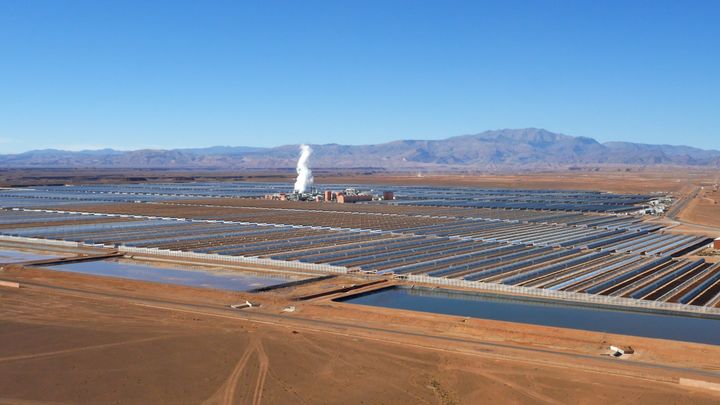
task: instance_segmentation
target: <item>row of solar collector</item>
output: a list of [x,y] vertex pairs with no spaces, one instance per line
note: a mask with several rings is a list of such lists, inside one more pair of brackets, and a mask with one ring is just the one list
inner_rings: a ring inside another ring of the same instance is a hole
[[[167,196],[127,196],[121,195],[99,194],[76,196],[71,196],[59,194],[55,195],[39,194],[29,192],[18,194],[0,194],[0,207],[7,208],[30,208],[39,206],[60,205],[87,203],[110,203],[149,202],[182,198]],[[609,217],[587,217],[574,214],[549,215],[543,211],[538,211],[539,215],[529,218],[519,215],[518,221],[525,220],[533,222],[563,223],[592,226],[600,225],[606,223],[610,226],[614,223],[620,226],[629,226],[640,221],[638,218],[613,216]],[[512,210],[519,213],[523,211]]]
[[[508,259],[517,259],[526,253],[536,253],[553,251],[549,246],[538,246],[532,247],[522,244],[509,244],[491,241],[471,243],[467,241],[444,238],[432,238],[427,240],[417,239],[400,239],[357,245],[349,244],[322,249],[310,248],[298,251],[291,251],[269,257],[280,260],[296,260],[357,268],[361,270],[400,274],[410,272],[415,274],[424,273],[434,276],[446,276],[458,271],[469,270],[482,265],[493,265]],[[705,238],[691,239],[679,238],[675,235],[666,235],[658,234],[659,245],[665,246],[669,249],[675,247],[679,242],[692,243],[695,247],[707,242]],[[506,257],[487,258],[491,252],[510,254]],[[561,256],[567,251],[576,252],[584,247],[557,250]],[[614,249],[600,249],[603,254],[614,252]],[[476,263],[469,260],[476,257],[480,259]],[[224,252],[221,248],[215,248],[214,252]],[[430,272],[433,268],[437,271]]]
[[[550,237],[558,234],[575,235],[590,231],[585,228],[569,229],[561,227],[553,227],[545,225],[531,224],[521,224],[511,221],[502,222],[494,220],[469,220],[465,221],[459,221],[453,224],[447,224],[413,228],[408,228],[397,231],[407,233],[432,234],[440,236],[450,236],[467,237],[478,236],[468,233],[473,230],[477,231],[493,227],[492,233],[499,239],[506,235],[514,235],[529,230]],[[0,218],[0,224],[5,223],[9,225],[13,223],[32,222],[32,221],[41,222],[66,220],[87,217],[83,214],[65,214],[40,212],[12,211],[6,210]],[[108,224],[97,226],[101,227],[119,227],[119,224]],[[67,228],[57,228],[54,232],[61,231]],[[500,232],[500,228],[507,232]]]
[[500,202],[504,201],[509,202],[538,202],[549,201],[560,204],[578,202],[585,204],[596,205],[630,205],[642,203],[647,201],[646,197],[640,196],[618,197],[614,195],[595,195],[579,194],[557,193],[535,194],[525,194],[512,191],[508,193],[450,193],[443,195],[439,195],[435,193],[425,198],[420,197],[412,198],[409,196],[403,196],[407,199],[420,200],[437,199],[454,201],[456,200],[471,201]]
[[[463,221],[452,224],[445,224],[403,229],[394,232],[409,234],[445,237],[483,241],[566,247],[600,248],[605,250],[654,254],[669,254],[686,249],[703,239],[698,237],[641,232],[626,232],[619,230],[602,230],[567,227],[553,227],[535,224],[521,224],[496,221]],[[5,231],[19,236],[42,237],[53,237],[92,243],[111,242],[131,246],[147,246],[167,248],[178,247],[189,247],[190,241],[206,241],[203,252],[213,252],[225,254],[242,254],[244,244],[227,246],[229,242],[239,238],[276,232],[284,232],[296,226],[283,225],[245,224],[216,222],[175,221],[138,221],[58,226],[46,229],[23,228],[16,230],[9,229]],[[306,239],[297,241],[297,246],[312,242]],[[325,237],[330,230],[319,231]],[[111,238],[104,234],[109,231],[113,233]]]
[[584,190],[562,190],[540,189],[513,189],[493,188],[459,187],[417,186],[397,186],[394,190],[398,193],[416,198],[424,198],[438,196],[451,198],[456,197],[464,199],[478,197],[507,197],[509,196],[537,200],[542,200],[548,198],[566,199],[570,198],[603,201],[616,201],[623,204],[630,202],[639,202],[646,201],[654,197],[652,195],[630,194],[618,194]]
[[[395,232],[463,238],[491,241],[503,241],[513,243],[529,243],[539,245],[568,246],[574,246],[584,242],[597,240],[620,234],[627,233],[622,229],[596,229],[584,227],[562,226],[554,226],[535,223],[518,223],[486,220],[468,220],[447,224],[442,224],[400,229]],[[647,230],[627,232],[628,237],[638,236],[637,232],[647,232]],[[649,229],[656,229],[655,225]]]
[[436,256],[443,255],[456,254],[461,251],[476,251],[485,244],[472,241],[460,241],[447,238],[439,238],[415,236],[410,237],[400,237],[369,243],[359,247],[353,245],[339,246],[331,251],[314,249],[303,252],[292,252],[269,256],[271,258],[281,260],[296,260],[305,262],[324,263],[347,267],[360,267],[356,264],[371,262],[376,269],[389,261],[403,262],[406,258],[413,261],[421,260],[427,252]]
[[[615,194],[596,191],[579,190],[517,189],[462,187],[414,186],[393,186],[394,192],[417,198],[425,198],[435,196],[467,198],[482,197],[492,198],[509,196],[536,200],[543,200],[548,198],[581,199],[603,201],[615,201],[621,204],[642,202],[652,198],[652,195],[628,194]],[[39,190],[56,191],[64,190],[68,191],[125,192],[140,192],[165,194],[170,193],[198,193],[224,195],[228,193],[234,194],[239,191],[281,192],[293,189],[291,183],[250,182],[201,182],[199,183],[161,183],[98,185],[52,186],[39,186],[34,188]],[[318,189],[327,189],[340,190],[347,187],[366,189],[384,189],[388,187],[382,185],[352,184],[317,184]]]
[[[564,214],[555,216],[552,215],[538,217],[522,222],[548,223],[551,224],[565,224],[574,226],[597,227],[601,227],[609,229],[628,229],[632,230],[649,229],[655,229],[659,227],[658,225],[647,224],[642,222],[639,218],[623,216],[613,216],[609,217],[597,216],[587,216],[580,214]],[[477,219],[494,220],[493,218],[479,218]],[[505,222],[515,222],[510,219]],[[248,213],[243,215],[248,218]]]
[[702,259],[696,260],[675,260],[664,256],[647,262],[639,262],[632,266],[621,267],[594,277],[594,283],[584,288],[584,292],[596,294],[663,301],[679,302],[685,304],[705,305],[713,297],[705,293],[708,284],[712,284],[720,280],[720,269],[717,264],[713,265],[706,263]]
[[4,229],[2,233],[17,236],[60,239],[93,244],[151,247],[176,250],[191,250],[203,253],[258,255],[300,247],[328,245],[361,241],[376,238],[385,238],[393,236],[387,233],[348,231],[341,232],[311,227],[253,224],[228,224],[221,222],[201,222],[154,220],[121,222],[86,225],[72,225],[41,229],[34,228]]
[[[568,210],[576,206],[582,206],[581,211],[622,211],[649,200],[650,196],[640,195],[623,195],[592,192],[572,192],[548,190],[480,189],[468,188],[427,188],[395,187],[397,196],[406,199],[411,199],[413,204],[432,204],[432,200],[438,199],[445,205],[479,206],[528,209],[530,207],[537,207],[541,209]],[[170,198],[187,197],[227,197],[258,196],[269,193],[287,191],[291,189],[291,185],[266,183],[253,184],[245,183],[221,184],[190,187],[170,184],[162,185],[119,185],[47,187],[38,190],[65,195],[103,193],[104,198],[121,197],[129,195],[141,200],[150,197],[166,197]],[[327,185],[320,187],[342,189],[346,185]]]
[[[5,232],[19,236],[36,237],[52,237],[60,239],[69,239],[89,243],[112,243],[130,246],[142,246],[168,248],[188,247],[190,241],[206,241],[205,245],[213,245],[202,250],[203,253],[239,254],[244,246],[227,246],[231,241],[253,235],[259,235],[280,232],[285,232],[296,228],[292,226],[271,226],[255,224],[225,224],[221,222],[199,222],[158,220],[154,221],[138,221],[58,226],[46,229],[22,228],[15,230],[6,228]],[[483,230],[488,234],[481,238],[475,233],[464,239],[517,243],[550,244],[557,246],[571,246],[587,240],[594,240],[604,236],[624,232],[619,230],[611,231],[597,231],[588,235],[584,229],[561,229],[555,228],[534,230],[532,225],[524,225],[519,228],[505,229],[505,233],[499,233],[496,227],[508,224],[501,222],[485,222]],[[309,244],[312,240],[302,239],[297,244]],[[427,236],[449,236],[439,232]],[[543,236],[533,238],[527,237],[528,233]],[[451,236],[458,238],[458,232],[450,232]],[[290,242],[291,235],[286,234],[286,242]],[[326,237],[329,231],[318,231]],[[277,248],[289,248],[286,243]],[[461,243],[462,239],[449,242]]]
[[[498,282],[516,285],[527,285],[558,290],[571,290],[600,293],[628,280],[633,281],[623,288],[611,292],[607,295],[622,295],[627,293],[631,298],[642,298],[662,287],[668,289],[672,282],[682,286],[688,285],[696,273],[700,276],[708,273],[699,272],[704,264],[702,260],[691,262],[684,260],[676,261],[667,256],[655,258],[623,254],[613,254],[609,251],[590,251],[579,249],[553,249],[549,247],[533,247],[521,245],[510,245],[488,242],[470,246],[454,247],[454,256],[438,258],[446,248],[447,240],[431,241],[413,238],[392,244],[385,241],[373,252],[367,247],[355,250],[350,246],[340,249],[314,250],[298,260],[354,267],[358,269],[380,273],[409,274],[424,274],[437,277],[460,277],[470,281]],[[286,260],[298,259],[299,252],[272,256],[277,259]],[[403,245],[411,248],[397,251]],[[665,294],[662,298],[670,298],[672,294]]]
[[342,266],[370,272],[399,274],[410,271],[409,266],[414,266],[412,273],[424,273],[441,265],[449,266],[455,263],[467,263],[479,258],[484,258],[514,251],[527,251],[532,249],[525,245],[512,245],[496,242],[479,242],[465,241],[461,243],[455,240],[449,249],[447,245],[452,241],[441,238],[419,238],[420,244],[411,249],[401,250],[395,246],[393,241],[386,242],[372,252],[364,251],[359,252],[352,250],[352,246],[347,246],[335,251],[324,256],[312,255],[312,251],[304,252],[298,252],[294,255],[286,254],[271,257],[282,258],[328,264]]
[[286,191],[292,188],[292,184],[286,183],[261,183],[239,182],[224,182],[222,183],[161,183],[127,184],[82,185],[64,186],[39,186],[33,187],[34,189],[53,192],[57,191],[76,192],[107,192],[111,193],[120,192],[132,192],[156,194],[198,194],[218,196],[231,196],[243,193],[262,193]]
[[571,226],[600,227],[608,229],[644,230],[654,229],[658,229],[662,226],[643,222],[641,218],[628,216],[590,216],[579,214],[564,218],[558,218],[555,223],[560,223]]
[[[701,260],[676,260],[666,256],[657,258],[597,251],[583,251],[578,249],[550,251],[546,248],[535,248],[525,252],[508,254],[442,270],[425,273],[430,276],[460,277],[469,281],[482,281],[549,289],[636,298],[697,304],[716,302],[718,294],[710,290],[720,281],[720,270],[717,264],[712,266]],[[395,273],[410,269],[410,265],[404,269],[395,269]],[[518,260],[522,255],[531,257]]]
[[[81,203],[110,203],[133,202],[139,201],[144,202],[181,198],[177,196],[133,196],[102,194],[94,194],[78,196],[68,196],[61,193],[55,194],[35,191],[16,194],[5,194],[6,199],[0,198],[0,205],[4,207],[31,207],[36,206]],[[564,215],[556,216],[545,214],[537,218],[527,220],[534,222],[546,222],[567,223],[573,225],[600,226],[611,227],[615,225],[619,227],[638,226],[650,226],[639,224],[639,218],[614,216],[608,217],[592,217],[578,216],[576,212],[563,219]],[[487,207],[492,209],[502,208],[507,210],[513,207]],[[423,205],[427,202],[417,202],[418,205]]]
[[159,198],[169,199],[188,198],[208,198],[225,197],[262,196],[268,193],[268,189],[248,190],[229,190],[221,192],[214,192],[198,190],[189,190],[185,191],[181,190],[172,191],[168,190],[140,190],[118,189],[114,190],[92,189],[80,189],[72,187],[62,187],[64,188],[37,190],[33,191],[27,190],[28,193],[32,192],[40,196],[54,195],[87,199],[101,198],[106,199],[119,199],[133,197],[136,199]]
[[[573,267],[566,262],[539,270],[504,280],[509,284],[514,284],[518,281],[535,277],[533,281],[522,283],[523,285],[549,289],[634,298],[697,304],[709,303],[715,294],[707,294],[703,292],[708,290],[707,286],[716,283],[720,278],[720,273],[717,265],[711,266],[702,260],[674,260],[667,256],[656,258],[615,254],[583,262],[580,266]],[[548,273],[543,276],[538,275],[543,272]]]
[[506,284],[518,284],[555,290],[571,291],[643,299],[662,300],[678,300],[680,292],[684,292],[687,299],[692,297],[687,292],[699,293],[703,289],[689,288],[704,282],[717,280],[720,275],[717,266],[713,267],[701,260],[676,260],[666,256],[656,258],[618,254],[601,253],[578,258],[575,263],[567,262],[547,266],[512,277],[504,278]]
[[409,204],[423,206],[429,206],[444,207],[448,206],[457,207],[480,208],[492,208],[536,210],[571,211],[619,213],[637,211],[640,207],[633,205],[587,204],[580,202],[564,203],[542,202],[483,201],[471,200],[442,200],[434,199],[432,200],[410,200],[394,201],[393,204]]
[[[523,224],[512,221],[482,220],[467,220],[454,223],[401,229],[395,232],[457,237],[474,238],[481,240],[497,240],[518,243],[551,244],[555,246],[574,246],[585,241],[591,242],[581,247],[592,248],[602,247],[622,251],[636,251],[654,241],[659,242],[669,238],[673,238],[681,248],[683,243],[693,241],[690,237],[682,237],[673,235],[649,234],[645,231],[640,231],[636,234],[612,232],[602,232],[598,230],[590,230],[581,226],[577,228],[553,227]],[[0,222],[19,223],[24,220],[41,222],[51,220],[69,219],[86,217],[92,214],[75,214],[4,210]],[[100,230],[106,227],[114,229],[124,226],[140,226],[135,223],[124,225],[115,223],[94,225]],[[71,224],[70,228],[55,228],[44,232],[62,232],[66,230],[75,231]],[[82,230],[93,229],[93,225],[83,225]],[[661,250],[650,252],[654,254],[669,253]],[[213,232],[220,232],[226,228],[218,228],[214,227]],[[155,229],[152,236],[157,239],[158,229]],[[168,235],[168,241],[172,241],[173,235]],[[568,222],[575,225],[583,221]],[[203,237],[212,238],[212,234]],[[662,248],[661,244],[656,248]]]
[[[669,255],[654,259],[635,255],[615,254],[608,250],[554,249],[550,247],[518,245],[413,235],[393,235],[386,233],[320,231],[312,235],[312,229],[302,228],[311,235],[301,235],[288,239],[284,234],[281,240],[262,241],[235,245],[229,250],[225,243],[233,241],[232,229],[244,239],[254,234],[283,233],[284,227],[272,229],[251,225],[238,228],[237,224],[195,223],[180,221],[140,221],[136,222],[59,227],[48,234],[47,229],[39,233],[54,238],[64,238],[70,235],[78,241],[107,243],[109,238],[120,241],[143,236],[147,239],[136,240],[136,244],[162,246],[161,242],[169,242],[168,248],[176,246],[178,242],[198,241],[210,246],[207,252],[255,254],[259,255],[275,252],[289,252],[270,257],[286,260],[301,260],[353,267],[367,271],[390,272],[398,274],[425,274],[438,277],[460,277],[472,281],[483,281],[566,290],[578,290],[590,293],[625,294],[644,297],[673,282],[691,281],[692,272],[702,275],[717,276],[697,270],[703,265],[701,261],[686,263],[671,260]],[[217,234],[197,235],[202,231],[225,232],[220,240],[224,246],[218,247]],[[165,239],[156,236],[171,231],[178,231],[177,235]],[[33,236],[31,231],[23,229],[22,234]],[[86,241],[86,237],[98,237],[102,239]],[[76,233],[83,228],[87,233]]]
[[7,226],[15,224],[23,224],[49,222],[61,222],[87,218],[89,214],[50,213],[39,211],[4,210],[0,211],[0,226]]
[[24,208],[45,207],[50,205],[54,206],[71,205],[75,205],[83,203],[89,203],[104,202],[99,200],[89,200],[67,199],[52,199],[28,197],[5,197],[0,194],[0,208]]
[[[429,237],[382,237],[388,234],[375,234],[374,237],[378,239],[366,238],[364,243],[358,243],[365,233],[359,232],[348,235],[318,235],[311,238],[305,237],[284,240],[281,246],[272,242],[248,243],[227,246],[228,239],[221,244],[213,240],[207,242],[213,246],[194,250],[201,253],[240,254],[246,255],[266,253],[274,251],[283,253],[269,257],[280,260],[297,260],[316,263],[324,263],[351,267],[363,262],[372,264],[358,267],[364,270],[375,270],[391,264],[396,265],[419,260],[426,256],[436,259],[443,256],[454,255],[447,261],[468,259],[474,256],[481,256],[488,253],[478,247],[487,247],[490,242],[472,243],[468,241]],[[513,250],[520,249],[515,245],[495,244],[505,250]],[[180,240],[173,238],[173,246]],[[319,244],[327,247],[318,249]],[[393,269],[394,273],[401,270]],[[431,264],[438,264],[437,260]],[[204,239],[197,237],[193,239]]]
[[[639,217],[624,215],[593,215],[578,213],[548,214],[548,211],[537,211],[527,210],[527,211],[504,209],[493,209],[493,213],[467,214],[447,215],[444,217],[471,220],[499,220],[507,222],[514,222],[563,225],[587,228],[621,229],[630,230],[655,230],[663,227],[659,225],[646,223]],[[530,216],[524,216],[518,215],[516,219],[512,216],[502,215],[507,212],[510,213],[527,213],[532,212],[537,214]]]
[[137,221],[103,222],[85,224],[81,223],[48,227],[31,227],[19,228],[3,227],[2,232],[8,235],[26,237],[45,237],[59,239],[70,237],[78,239],[96,235],[120,235],[123,229],[128,228],[135,230],[142,230],[148,234],[153,234],[157,229],[158,233],[162,228],[166,228],[180,225],[184,222],[178,221],[170,221],[159,219],[146,219]]
[[252,224],[229,224],[210,222],[173,221],[161,220],[144,220],[142,221],[119,222],[85,225],[71,225],[40,229],[35,228],[5,229],[3,233],[15,236],[34,237],[42,237],[56,239],[70,240],[92,244],[110,244],[132,246],[157,247],[175,247],[184,242],[207,240],[209,243],[216,244],[221,241],[226,243],[233,240],[237,237],[248,238],[270,237],[274,239],[285,240],[294,233],[305,235],[312,234],[327,235],[328,231],[314,229],[306,227],[280,226]]
[[264,256],[276,252],[282,252],[288,249],[305,248],[312,246],[332,246],[345,243],[353,243],[378,238],[386,238],[392,236],[388,234],[352,231],[348,232],[321,230],[309,228],[278,228],[283,231],[272,234],[243,234],[239,232],[236,236],[225,238],[207,238],[190,241],[178,240],[165,243],[145,243],[146,246],[167,249],[192,251],[199,253],[215,253],[227,255],[258,256]]
[[172,199],[173,197],[169,196],[132,195],[134,196],[107,194],[94,194],[82,195],[66,193],[51,193],[33,192],[29,191],[24,193],[8,194],[10,193],[0,193],[0,207],[6,208],[21,207],[30,207],[54,205],[83,204],[117,203],[150,202]]

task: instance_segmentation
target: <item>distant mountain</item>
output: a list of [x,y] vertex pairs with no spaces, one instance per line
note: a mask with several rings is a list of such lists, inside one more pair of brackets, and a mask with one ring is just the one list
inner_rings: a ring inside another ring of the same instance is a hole
[[[473,135],[456,136],[442,140],[404,140],[372,145],[345,145],[335,144],[313,145],[312,166],[319,168],[370,168],[403,169],[430,168],[484,170],[497,170],[505,168],[547,168],[577,165],[668,165],[720,167],[720,151],[706,150],[685,146],[653,145],[624,142],[600,143],[593,139],[553,133],[543,129],[528,128],[488,131]],[[9,155],[0,155],[0,167],[143,168],[281,168],[294,167],[298,154],[297,144],[270,148],[217,146],[208,148],[157,150],[118,151],[110,149],[74,152],[48,149]]]

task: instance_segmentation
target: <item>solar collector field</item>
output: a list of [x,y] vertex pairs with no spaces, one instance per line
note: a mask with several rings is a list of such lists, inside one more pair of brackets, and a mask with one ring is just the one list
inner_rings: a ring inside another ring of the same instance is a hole
[[[633,209],[635,205],[649,200],[652,195],[618,194],[584,191],[537,190],[507,189],[490,189],[459,187],[425,187],[391,186],[398,198],[398,203],[410,202],[414,205],[435,205],[449,207],[501,208],[611,212],[619,212]],[[154,201],[160,199],[169,199],[215,197],[229,198],[246,197],[259,197],[263,195],[291,190],[293,185],[285,183],[219,183],[206,182],[177,184],[169,183],[155,184],[95,185],[58,186],[35,187],[31,190],[15,189],[10,192],[56,199],[78,199],[88,203],[94,200],[109,201]],[[377,190],[387,189],[387,186],[373,185],[328,185],[318,185],[319,189],[343,190],[345,187],[366,188]]]
[[253,198],[289,189],[288,185],[273,183],[192,183],[53,187],[0,191],[0,234],[113,246],[140,247],[231,256],[254,257],[338,266],[357,271],[387,275],[426,275],[433,278],[513,285],[524,287],[700,305],[718,305],[720,269],[701,260],[684,259],[682,255],[707,243],[709,238],[668,233],[659,225],[645,222],[641,216],[625,214],[637,210],[653,196],[566,191],[412,187],[392,187],[400,200],[347,205],[326,203],[275,201]]

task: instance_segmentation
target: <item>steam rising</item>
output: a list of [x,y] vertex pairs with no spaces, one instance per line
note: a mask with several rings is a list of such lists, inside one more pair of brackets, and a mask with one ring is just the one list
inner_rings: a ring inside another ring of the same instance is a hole
[[312,186],[314,181],[311,170],[308,166],[308,162],[313,150],[309,146],[304,144],[300,146],[301,153],[297,165],[296,170],[298,174],[294,187],[294,191],[300,193],[304,193]]

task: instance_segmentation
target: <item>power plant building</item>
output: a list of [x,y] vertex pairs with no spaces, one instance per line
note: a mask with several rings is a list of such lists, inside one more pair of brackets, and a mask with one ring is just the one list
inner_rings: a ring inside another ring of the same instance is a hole
[[372,190],[368,191],[363,191],[353,188],[348,188],[343,191],[335,192],[331,190],[319,191],[313,187],[307,192],[300,193],[296,191],[292,193],[282,193],[268,194],[264,196],[264,199],[286,201],[315,201],[336,202],[342,204],[360,202],[366,202],[378,200],[394,200],[395,198],[393,191],[386,191],[379,194],[373,194]]
[[338,203],[344,204],[345,203],[352,203],[360,201],[372,201],[374,196],[367,194],[361,194],[347,195],[343,193],[337,193],[336,198]]

